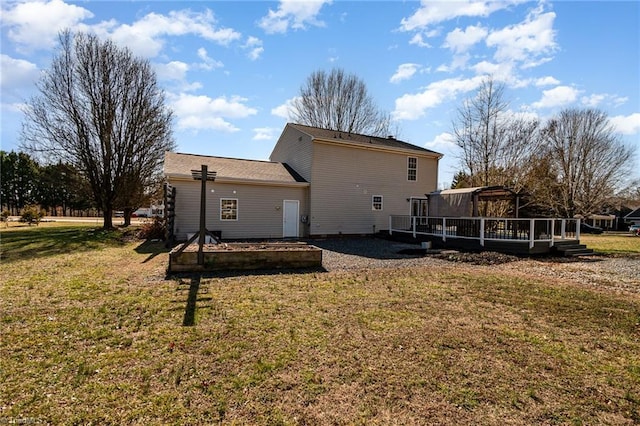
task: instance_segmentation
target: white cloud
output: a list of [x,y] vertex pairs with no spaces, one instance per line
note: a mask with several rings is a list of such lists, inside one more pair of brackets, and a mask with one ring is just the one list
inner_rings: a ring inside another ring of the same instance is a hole
[[560,81],[550,76],[544,76],[546,77],[541,77],[536,79],[534,83],[535,85],[539,87],[544,86],[551,86],[560,84]]
[[202,88],[202,84],[199,82],[188,83],[186,77],[187,73],[192,67],[182,61],[172,61],[165,64],[160,63],[154,64],[154,67],[159,80],[178,83],[175,85],[181,92],[194,91]]
[[195,130],[208,129],[218,130],[228,132],[233,132],[239,130],[225,119],[230,119],[244,118],[256,114],[257,110],[249,107],[244,104],[248,99],[236,96],[230,98],[224,97],[212,98],[202,95],[191,95],[182,93],[170,99],[172,108],[177,119],[178,128]]
[[480,26],[468,26],[464,31],[457,28],[447,34],[444,45],[442,46],[452,50],[456,53],[461,53],[465,52],[474,45],[484,39],[488,33],[487,29]]
[[523,62],[525,68],[535,66],[550,60],[544,57],[553,53],[557,48],[555,41],[555,32],[552,27],[556,16],[554,12],[542,13],[540,7],[527,16],[524,22],[506,27],[500,30],[491,32],[487,37],[486,42],[487,46],[497,48],[494,57],[498,62],[507,61]]
[[611,102],[612,102],[615,107],[625,104],[628,100],[628,97],[614,96],[612,96]]
[[0,54],[0,87],[3,93],[6,91],[12,91],[33,86],[40,76],[40,73],[36,65],[28,61],[20,59],[16,59],[4,54]]
[[293,111],[293,104],[298,97],[294,97],[285,101],[284,103],[276,107],[271,110],[271,114],[285,119],[289,121],[291,114],[292,109]]
[[260,128],[253,128],[254,134],[253,140],[267,140],[271,141],[275,140],[276,135],[282,130],[279,128],[265,127]]
[[604,94],[591,94],[593,95],[581,97],[581,100],[582,104],[589,107],[595,107],[602,103],[606,98],[608,96]]
[[458,147],[455,143],[452,133],[445,132],[436,136],[432,141],[428,142],[424,145],[425,148],[440,152],[441,151],[453,151]]
[[58,33],[62,30],[68,28],[73,29],[81,22],[94,16],[90,11],[82,7],[66,3],[61,0],[53,0],[49,1],[38,1],[10,3],[8,8],[2,7],[2,25],[8,28],[8,37],[27,51],[39,49],[49,49],[56,45]]
[[467,0],[455,1],[443,1],[421,0],[421,6],[411,17],[402,19],[400,29],[406,31],[420,30],[439,23],[461,17],[485,17],[496,11],[506,8],[517,3],[522,2],[522,0],[513,0],[507,1],[503,0],[495,1],[488,0],[482,1]]
[[616,116],[610,118],[610,122],[618,132],[624,135],[629,135],[640,134],[640,113],[634,113],[627,116]]
[[410,79],[419,69],[419,64],[410,63],[406,63],[398,66],[398,67],[395,73],[390,79],[390,83],[398,83],[404,80]]
[[172,61],[165,64],[155,64],[154,66],[159,80],[170,80],[181,81],[185,79],[187,71],[189,70],[189,65],[183,62],[179,61]]
[[427,109],[433,108],[439,105],[445,101],[453,98],[460,93],[465,93],[476,89],[481,83],[483,76],[478,76],[468,79],[462,79],[458,78],[441,80],[430,84],[423,92],[415,94],[406,94],[395,100],[395,109],[392,113],[393,118],[397,120],[413,120],[422,117]]
[[458,69],[463,69],[471,57],[469,54],[459,54],[453,56],[451,63],[448,65],[444,64],[439,66],[436,71],[445,72],[452,72]]
[[584,96],[580,99],[582,104],[588,107],[596,107],[604,103],[615,106],[618,106],[627,102],[628,98],[609,94],[603,94],[592,94],[589,96]]
[[61,0],[38,0],[11,4],[14,7],[2,8],[3,26],[8,28],[7,33],[10,39],[27,50],[42,49],[50,49],[56,45],[58,32],[66,28],[76,31],[92,32],[102,37],[109,37],[117,43],[129,47],[135,54],[147,57],[156,57],[163,48],[167,36],[195,35],[218,44],[225,45],[240,38],[241,34],[232,29],[218,27],[213,13],[209,10],[199,13],[188,10],[171,11],[165,15],[153,12],[130,24],[121,24],[114,20],[104,21],[94,24],[87,24],[83,21],[94,17],[93,13],[79,6],[68,4]]
[[209,57],[206,49],[202,47],[197,50],[197,56],[203,61],[197,65],[198,68],[206,70],[211,70],[224,67],[224,65],[221,61],[215,60]]
[[199,13],[186,10],[171,11],[166,15],[155,13],[149,13],[131,25],[121,24],[111,32],[110,37],[117,43],[128,46],[134,53],[147,57],[154,57],[158,55],[164,46],[166,36],[196,35],[210,41],[225,45],[240,38],[241,34],[232,29],[226,28],[217,28],[213,13],[209,10]]
[[269,9],[268,14],[261,19],[258,24],[267,34],[280,33],[284,33],[291,29],[305,29],[307,25],[312,25],[320,27],[324,27],[325,23],[317,19],[317,15],[319,14],[322,7],[326,4],[330,4],[332,0],[308,0],[304,1],[296,0],[280,0],[279,8],[275,11]]
[[259,59],[260,55],[264,52],[263,43],[260,39],[256,38],[257,37],[249,36],[243,48],[250,50],[247,55],[252,61]]
[[429,43],[424,41],[422,34],[418,33],[416,33],[409,42],[409,44],[413,44],[418,46],[421,47],[431,48],[432,47]]
[[580,91],[572,87],[566,86],[559,86],[548,90],[544,90],[541,100],[532,104],[533,108],[551,108],[566,105],[575,102],[580,92]]
[[497,73],[501,68],[501,64],[494,63],[486,61],[482,61],[475,64],[472,68],[476,74],[483,75],[493,75]]

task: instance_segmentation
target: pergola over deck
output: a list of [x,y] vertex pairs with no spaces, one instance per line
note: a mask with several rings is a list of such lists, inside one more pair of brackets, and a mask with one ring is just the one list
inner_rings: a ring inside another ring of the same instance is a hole
[[[580,227],[580,219],[528,218],[519,218],[520,199],[525,195],[501,186],[480,187],[435,191],[426,195],[428,204],[427,216],[414,215],[406,216],[392,215],[389,219],[389,234],[398,233],[411,236],[414,240],[431,241],[435,246],[529,254],[540,253],[547,253],[552,250],[561,251],[566,255],[582,255],[592,252],[579,243]],[[513,218],[479,216],[479,203],[487,201],[505,201],[512,201],[514,208]]]
[[520,200],[526,194],[501,186],[483,186],[478,187],[441,190],[425,194],[428,200],[428,208],[429,216],[442,217],[479,217],[479,204],[483,201],[511,201],[514,206],[514,217],[519,217]]

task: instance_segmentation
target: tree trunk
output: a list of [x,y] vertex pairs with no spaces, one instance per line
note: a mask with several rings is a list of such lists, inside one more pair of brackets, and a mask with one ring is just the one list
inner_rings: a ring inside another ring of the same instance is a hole
[[131,208],[125,208],[124,211],[124,219],[123,226],[126,227],[130,226],[131,224],[131,218],[133,211]]
[[113,208],[109,206],[105,206],[103,210],[104,214],[103,215],[103,227],[105,230],[109,230],[114,228],[113,223]]

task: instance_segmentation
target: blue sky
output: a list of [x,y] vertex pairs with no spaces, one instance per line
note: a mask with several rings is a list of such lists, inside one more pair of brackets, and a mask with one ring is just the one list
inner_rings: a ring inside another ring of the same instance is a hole
[[489,73],[506,84],[511,112],[545,119],[567,107],[596,107],[606,112],[622,141],[640,150],[640,1],[588,1],[538,2],[510,1],[256,1],[85,1],[43,0],[1,2],[1,150],[18,150],[22,106],[34,93],[34,84],[42,70],[48,67],[56,48],[57,33],[64,28],[94,32],[127,47],[152,63],[175,116],[174,136],[180,152],[266,160],[287,120],[287,107],[313,70],[341,68],[362,78],[380,108],[390,113],[400,139],[443,153],[439,176],[440,187],[448,185],[458,167],[457,152],[450,139],[451,123],[462,100],[473,94],[483,76]]

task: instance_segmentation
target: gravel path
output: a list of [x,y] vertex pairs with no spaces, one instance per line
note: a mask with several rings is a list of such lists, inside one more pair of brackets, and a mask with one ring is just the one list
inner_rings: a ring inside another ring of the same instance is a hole
[[451,267],[492,271],[499,271],[516,276],[551,278],[584,286],[607,289],[620,292],[640,294],[640,257],[616,257],[594,256],[575,258],[523,258],[490,252],[476,253],[460,253],[452,251],[442,252],[438,254],[402,254],[401,251],[416,251],[417,245],[372,238],[343,238],[341,239],[317,239],[308,242],[323,249],[323,267],[329,271],[383,268],[427,267]]

